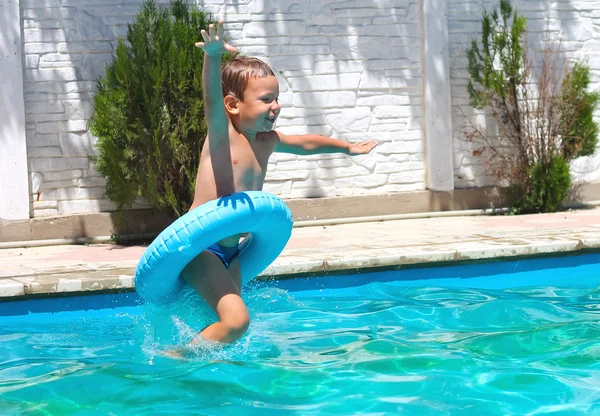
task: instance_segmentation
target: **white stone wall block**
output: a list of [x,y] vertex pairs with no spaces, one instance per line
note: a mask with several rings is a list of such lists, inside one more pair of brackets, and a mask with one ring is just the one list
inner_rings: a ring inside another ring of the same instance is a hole
[[27,153],[28,158],[50,157],[62,157],[63,155],[60,147],[31,147],[33,148],[28,148]]
[[54,53],[58,52],[59,44],[51,43],[45,43],[38,42],[34,43],[25,43],[23,46],[23,54],[39,54]]
[[20,4],[21,9],[47,8],[60,7],[64,5],[62,0],[21,0],[19,4]]
[[71,40],[113,40],[113,32],[102,20],[84,10],[79,10],[75,17],[75,21],[77,24],[77,36]]
[[65,115],[66,114],[70,120],[89,120],[93,113],[94,108],[93,101],[89,100],[63,100],[62,103],[64,106]]
[[291,60],[289,56],[273,56],[268,58],[269,63],[275,71],[284,70],[304,69],[308,70],[312,70],[314,66],[315,59],[313,55],[300,55],[295,57]]
[[313,170],[317,168],[317,161],[295,160],[293,161],[284,161],[277,163],[276,168],[277,172],[285,171],[304,170],[308,169]]
[[72,120],[74,121],[59,122],[55,122],[37,123],[37,133],[51,133],[74,132],[87,132],[87,122],[84,120]]
[[402,154],[406,153],[413,154],[422,153],[423,149],[422,143],[419,141],[401,142],[403,141],[396,141],[394,142],[386,142],[381,144],[377,147],[378,153],[387,154],[395,154],[399,153]]
[[81,55],[75,55],[60,53],[47,53],[42,55],[38,55],[40,59],[40,68],[63,67],[77,67],[81,66],[83,60]]
[[78,179],[75,184],[79,187],[83,188],[104,187],[106,184],[106,179],[103,177],[86,177],[88,178]]
[[43,182],[41,187],[39,188],[42,190],[54,190],[60,188],[69,188],[73,187],[77,185],[77,181],[75,180],[63,180],[61,181],[47,181]]
[[33,132],[28,132],[27,137],[27,148],[34,147],[50,147],[59,145],[58,134],[40,134]]
[[412,162],[408,161],[402,163],[394,162],[390,162],[378,163],[375,172],[378,173],[394,173],[410,171],[412,172],[426,169],[422,162]]
[[288,161],[297,160],[298,159],[298,155],[287,153],[274,152],[271,156],[269,160],[270,165],[272,162],[274,168],[276,163]]
[[23,27],[26,29],[64,29],[72,31],[77,29],[77,26],[74,20],[60,20],[56,19],[50,20],[42,20],[25,19],[23,22]]
[[81,178],[83,175],[82,169],[76,169],[74,170],[70,170],[50,172],[44,172],[43,175],[44,180],[46,180],[50,182],[54,181],[58,181],[73,180]]
[[92,82],[86,82],[78,81],[76,82],[38,82],[26,84],[25,86],[31,88],[34,92],[43,93],[48,93],[63,94],[76,93],[89,92],[93,90],[96,84]]
[[57,52],[65,54],[78,54],[101,53],[112,53],[113,47],[111,43],[107,41],[73,41],[66,43],[59,43]]
[[320,160],[316,162],[317,164],[317,168],[330,169],[334,168],[347,167],[353,166],[352,160],[348,157],[343,157],[332,159]]
[[315,74],[329,74],[354,73],[352,72],[358,73],[363,71],[364,65],[361,60],[342,60],[338,61],[332,60],[327,61],[321,61],[315,62],[313,69]]
[[293,181],[289,181],[277,182],[267,182],[264,184],[263,191],[271,193],[277,195],[286,195],[290,193],[292,188]]
[[321,75],[302,77],[293,77],[288,79],[294,91],[321,91],[344,90],[355,90],[359,85],[361,74],[351,73],[350,74],[330,75]]
[[401,121],[388,119],[382,120],[373,119],[371,124],[369,128],[369,132],[375,133],[386,132],[405,132],[407,124]]
[[80,80],[91,81],[95,81],[101,76],[105,74],[106,70],[106,65],[110,63],[112,59],[112,54],[107,54],[102,53],[100,54],[96,54],[86,55],[83,59],[82,65],[79,70],[80,72]]
[[373,116],[379,119],[396,119],[402,117],[420,116],[420,108],[406,105],[402,106],[386,105],[380,105],[373,108]]
[[388,174],[369,174],[363,176],[351,177],[339,178],[334,180],[334,186],[337,188],[349,188],[357,191],[362,189],[375,188],[382,186],[386,184],[388,180]]
[[44,173],[54,171],[60,171],[76,169],[87,169],[88,165],[88,158],[76,157],[65,157],[61,158],[29,158],[30,166],[30,170],[33,172],[39,172]]
[[294,170],[292,171],[268,171],[265,180],[266,182],[277,181],[300,180],[307,179],[310,175],[311,170]]
[[375,147],[369,154],[365,155],[357,155],[352,157],[352,161],[358,166],[362,167],[366,169],[371,173],[374,173],[377,162],[373,156],[377,151]]
[[327,119],[332,128],[337,132],[344,132],[348,131],[353,132],[365,132],[369,130],[369,128],[372,116],[371,111],[368,107],[358,107],[354,108],[343,109],[339,114],[328,115]]
[[405,172],[393,173],[389,175],[389,180],[388,178],[390,184],[401,184],[420,183],[424,182],[425,176],[425,170],[417,170],[419,171]]
[[31,81],[35,82],[42,81],[42,82],[49,81],[75,81],[78,79],[76,71],[74,68],[49,68],[47,69],[30,69],[25,71],[25,81]]
[[39,66],[40,55],[34,54],[32,55],[25,55],[25,69],[37,69]]
[[354,107],[356,104],[356,93],[352,91],[333,91],[331,92],[317,92],[295,93],[294,92],[292,100],[294,107],[301,108],[305,107],[312,108],[316,107],[325,108],[331,108]]
[[369,170],[365,167],[353,165],[354,166],[327,169],[323,169],[315,173],[314,177],[321,179],[333,179],[349,177],[369,175]]
[[82,188],[74,186],[70,187],[62,187],[50,192],[54,192],[55,198],[50,198],[58,201],[77,200],[81,200],[100,199],[104,197],[104,191],[102,187]]
[[385,163],[400,164],[406,162],[410,160],[410,154],[400,154],[386,155],[375,153],[372,157],[376,162],[379,168],[381,164]]
[[27,113],[31,114],[32,113],[64,113],[65,109],[63,103],[59,101],[51,101],[45,102],[41,101],[39,102],[32,102],[27,104],[25,109]]
[[571,172],[573,176],[574,182],[580,183],[583,182],[596,182],[600,181],[600,149],[597,148],[596,153],[591,156],[581,157],[573,160],[570,165]]
[[362,72],[361,78],[359,84],[359,88],[362,90],[368,89],[371,90],[390,90],[391,86],[388,80],[388,78],[383,71],[376,71],[366,70]]
[[[66,7],[44,6],[39,3],[34,3],[32,8],[27,8],[22,11],[21,17],[24,19],[28,19],[36,21],[45,20],[65,20],[74,18],[77,12],[77,7]],[[26,7],[28,5],[22,5],[22,7]]]
[[23,40],[25,43],[42,42],[65,42],[69,35],[69,31],[62,29],[23,29]]
[[265,37],[280,36],[301,35],[306,32],[306,27],[303,22],[295,21],[269,21],[265,22],[253,22],[245,23],[243,29],[245,37]]
[[61,133],[59,136],[59,140],[61,148],[65,156],[74,157],[82,157],[94,154],[93,153],[92,144],[92,135],[88,132],[81,133]]
[[394,95],[378,92],[377,91],[376,95],[370,96],[359,96],[356,101],[357,106],[405,106],[412,105],[416,106],[420,105],[420,101],[419,97],[413,97],[405,95]]

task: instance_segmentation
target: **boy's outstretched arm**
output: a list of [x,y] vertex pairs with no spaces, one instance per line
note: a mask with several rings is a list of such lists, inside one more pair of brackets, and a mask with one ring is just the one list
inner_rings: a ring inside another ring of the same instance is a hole
[[308,155],[326,153],[342,153],[350,155],[368,154],[377,144],[375,140],[361,142],[354,144],[345,142],[345,141],[314,134],[294,135],[288,135],[275,131],[278,137],[278,141],[274,150],[277,152],[290,153],[300,155]]
[[224,36],[223,21],[219,21],[217,30],[211,23],[208,33],[203,28],[200,32],[204,42],[197,42],[195,46],[202,48],[205,53],[203,64],[203,86],[205,113],[205,117],[207,124],[208,132],[211,138],[211,145],[216,145],[225,138],[228,138],[228,132],[229,122],[224,106],[221,82],[221,59],[222,55],[228,52],[236,52],[238,49],[228,44],[223,40]]

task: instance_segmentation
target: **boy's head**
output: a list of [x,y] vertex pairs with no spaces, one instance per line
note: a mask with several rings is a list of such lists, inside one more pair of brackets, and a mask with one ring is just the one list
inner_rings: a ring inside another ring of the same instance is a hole
[[269,65],[256,58],[237,55],[223,65],[221,73],[222,77],[222,88],[226,109],[229,115],[235,117],[235,122],[240,124],[238,128],[252,132],[270,131],[279,113],[280,107],[278,103],[279,85],[274,73]]
[[243,102],[244,98],[244,92],[248,85],[250,78],[257,78],[261,79],[270,76],[276,76],[268,64],[256,58],[239,55],[234,55],[229,61],[224,64],[221,71],[223,96],[230,95]]

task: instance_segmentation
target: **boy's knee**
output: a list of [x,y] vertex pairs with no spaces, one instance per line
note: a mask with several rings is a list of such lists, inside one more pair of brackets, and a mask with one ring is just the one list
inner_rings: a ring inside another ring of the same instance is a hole
[[233,316],[229,316],[221,321],[224,326],[226,327],[230,335],[234,336],[238,338],[244,335],[249,327],[250,319],[248,313],[239,313]]

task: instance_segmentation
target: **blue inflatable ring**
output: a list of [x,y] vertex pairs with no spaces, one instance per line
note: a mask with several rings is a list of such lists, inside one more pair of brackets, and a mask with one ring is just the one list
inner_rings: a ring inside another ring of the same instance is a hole
[[260,191],[248,191],[238,193],[205,203],[182,216],[161,232],[145,251],[137,266],[135,274],[135,286],[138,293],[148,302],[165,302],[173,299],[186,284],[179,274],[191,260],[211,245],[229,236],[236,234],[250,233],[241,245],[245,246],[239,255],[242,283],[247,283],[268,267],[279,255],[290,238],[293,224],[290,210],[281,199],[271,194]]

